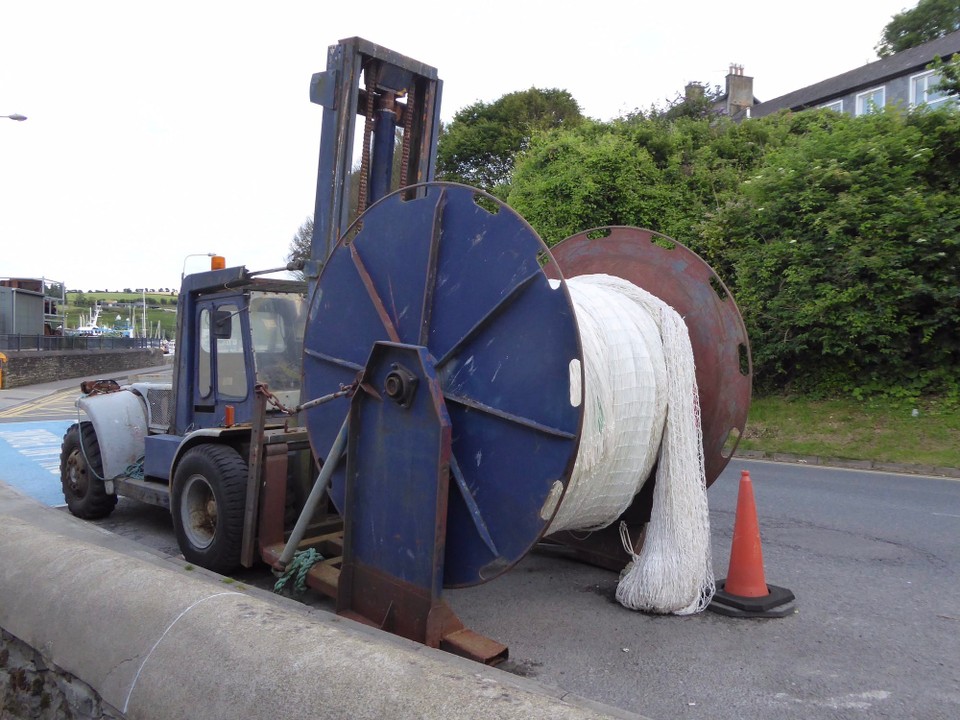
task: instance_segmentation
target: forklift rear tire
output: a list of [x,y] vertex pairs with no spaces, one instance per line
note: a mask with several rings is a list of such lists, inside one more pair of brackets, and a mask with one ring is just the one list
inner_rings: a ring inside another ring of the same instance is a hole
[[180,550],[187,561],[221,574],[229,573],[240,565],[246,490],[248,471],[247,465],[236,450],[229,446],[209,444],[197,446],[188,450],[175,471],[171,495],[171,510],[174,528]]
[[67,507],[72,514],[83,519],[99,519],[109,516],[119,501],[116,494],[107,493],[104,482],[101,453],[95,430],[91,422],[85,421],[69,427],[62,441],[60,463],[62,488]]

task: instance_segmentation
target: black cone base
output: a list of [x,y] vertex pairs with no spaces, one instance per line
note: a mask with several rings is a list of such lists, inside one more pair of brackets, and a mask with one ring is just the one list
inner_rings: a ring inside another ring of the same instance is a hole
[[714,612],[731,617],[744,618],[779,618],[795,613],[795,595],[789,589],[767,584],[769,595],[758,597],[746,597],[732,594],[725,591],[725,579],[717,581],[717,592],[707,609]]

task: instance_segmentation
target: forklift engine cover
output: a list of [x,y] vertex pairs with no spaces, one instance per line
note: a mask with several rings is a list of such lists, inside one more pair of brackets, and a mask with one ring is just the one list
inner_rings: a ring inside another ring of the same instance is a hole
[[138,462],[144,451],[144,439],[147,434],[148,422],[143,402],[134,392],[121,391],[112,393],[81,397],[77,402],[78,408],[87,414],[93,424],[101,454],[104,478],[114,478],[122,474],[129,466]]

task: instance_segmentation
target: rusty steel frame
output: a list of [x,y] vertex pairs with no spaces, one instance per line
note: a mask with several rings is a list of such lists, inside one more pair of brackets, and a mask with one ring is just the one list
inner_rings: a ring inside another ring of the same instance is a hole
[[246,492],[241,551],[241,566],[248,568],[253,567],[255,543],[254,533],[259,507],[259,488],[263,466],[264,437],[267,397],[263,392],[257,392],[254,401],[251,422],[251,437],[248,461],[248,476]]

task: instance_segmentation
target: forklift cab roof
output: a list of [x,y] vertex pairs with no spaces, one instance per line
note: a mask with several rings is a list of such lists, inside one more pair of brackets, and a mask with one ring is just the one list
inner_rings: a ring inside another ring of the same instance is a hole
[[226,290],[238,290],[243,291],[254,290],[264,292],[291,293],[307,293],[307,282],[298,280],[280,278],[256,277],[243,266],[219,269],[192,274],[185,277],[182,282],[181,293],[186,294],[203,295]]

